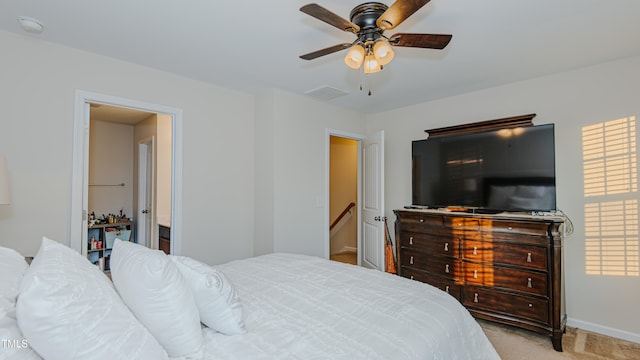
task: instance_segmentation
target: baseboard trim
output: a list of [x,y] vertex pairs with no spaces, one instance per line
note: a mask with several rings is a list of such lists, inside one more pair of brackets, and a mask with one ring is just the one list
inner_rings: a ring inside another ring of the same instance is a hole
[[640,344],[640,334],[630,332],[601,325],[579,320],[571,318],[567,318],[567,326],[578,328],[600,334],[624,340],[634,342]]

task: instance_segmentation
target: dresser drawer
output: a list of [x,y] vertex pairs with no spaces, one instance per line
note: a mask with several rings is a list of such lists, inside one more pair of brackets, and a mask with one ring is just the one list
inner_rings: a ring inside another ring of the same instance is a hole
[[400,232],[400,246],[408,250],[416,250],[426,252],[432,254],[437,254],[445,256],[459,257],[459,244],[460,242],[458,237],[449,237],[409,232]]
[[440,277],[426,272],[409,267],[403,266],[401,270],[402,276],[407,278],[429,284],[440,289],[441,290],[446,292],[460,301],[461,299],[461,286],[457,284],[454,280]]
[[471,310],[478,309],[514,316],[543,323],[549,322],[549,305],[548,300],[513,294],[494,291],[480,287],[468,286],[462,289],[462,303]]
[[506,264],[513,265],[542,270],[547,270],[547,250],[546,248],[507,243],[487,241],[480,241],[469,239],[465,239],[462,248],[462,258],[470,260]]
[[482,231],[491,232],[509,233],[525,235],[548,236],[548,224],[543,222],[521,221],[507,220],[493,220],[483,219],[481,222],[481,227]]
[[407,213],[402,215],[400,221],[403,225],[407,224],[419,224],[425,226],[432,226],[441,227],[443,224],[442,216],[438,215],[428,214],[417,212]]
[[170,239],[170,228],[166,226],[162,225],[159,225],[159,237],[167,239]]
[[480,226],[480,220],[473,218],[462,217],[448,216],[444,218],[444,226],[450,229],[459,230],[475,231],[479,230]]
[[436,234],[442,234],[446,233],[443,223],[442,216],[430,214],[417,213],[413,213],[404,214],[399,218],[401,227],[403,231]]
[[463,268],[464,280],[466,284],[489,286],[512,290],[535,295],[548,296],[547,281],[547,274],[538,272],[488,265],[480,263],[468,262],[464,261]]
[[401,252],[401,266],[421,270],[450,279],[456,279],[460,278],[461,268],[461,263],[451,258],[439,256],[435,256],[428,254],[407,250]]

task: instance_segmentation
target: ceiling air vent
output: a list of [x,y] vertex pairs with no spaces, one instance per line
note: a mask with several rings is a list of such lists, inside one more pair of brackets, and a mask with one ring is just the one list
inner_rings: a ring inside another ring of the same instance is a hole
[[305,95],[308,95],[318,99],[324,100],[326,101],[334,99],[348,94],[348,92],[326,85],[305,92]]

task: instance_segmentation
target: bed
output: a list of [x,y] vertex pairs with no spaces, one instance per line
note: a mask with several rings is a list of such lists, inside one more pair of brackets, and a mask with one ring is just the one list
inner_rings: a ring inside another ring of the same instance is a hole
[[[269,254],[210,267],[189,258],[168,256],[133,244],[131,255],[113,258],[119,245],[114,246],[112,265],[113,284],[83,257],[62,245],[44,241],[31,266],[46,267],[46,271],[26,269],[18,297],[17,322],[27,343],[37,352],[52,354],[52,358],[102,358],[242,359],[499,359],[498,355],[478,324],[453,297],[429,285],[381,272],[310,256],[282,253]],[[202,272],[219,274],[230,292],[220,297],[224,301],[226,321],[236,316],[237,331],[200,324],[212,307],[210,289],[200,281]],[[158,285],[172,288],[154,288],[153,296],[161,305],[154,304],[142,288],[155,286],[153,278],[140,285],[140,277],[158,275],[163,279]],[[34,306],[42,307],[42,298],[59,297],[44,305],[52,314],[30,314]],[[78,333],[86,334],[72,342],[65,338],[65,332]],[[193,291],[173,291],[178,287],[172,277],[177,273],[181,285]],[[182,323],[193,322],[194,315],[198,322],[197,334],[191,325],[182,328]],[[73,295],[60,295],[65,286],[73,287]],[[54,283],[48,291],[37,290],[50,280]],[[65,308],[75,301],[82,301],[81,309],[71,308]],[[42,247],[50,247],[53,255],[44,256]],[[184,269],[184,264],[195,264],[188,275]],[[156,259],[145,264],[140,255]],[[208,301],[211,306],[199,307],[202,300]],[[102,303],[98,309],[93,304],[99,298]],[[57,313],[65,313],[63,320],[56,318]],[[186,311],[195,303],[195,313]],[[91,339],[94,328],[99,335]],[[201,335],[203,343],[193,340]],[[32,359],[31,355],[15,359]],[[176,304],[162,305],[165,300]],[[97,283],[101,290],[91,289]],[[50,327],[58,327],[52,334]],[[137,321],[145,325],[138,328]],[[135,316],[127,315],[129,309]]]
[[325,358],[342,359],[489,359],[498,357],[481,329],[470,315],[454,298],[434,287],[386,273],[308,256],[277,253],[224,264],[218,267],[234,284],[242,301],[248,333],[240,336],[227,336],[204,329],[208,352],[227,359],[238,358],[290,358],[313,359]]

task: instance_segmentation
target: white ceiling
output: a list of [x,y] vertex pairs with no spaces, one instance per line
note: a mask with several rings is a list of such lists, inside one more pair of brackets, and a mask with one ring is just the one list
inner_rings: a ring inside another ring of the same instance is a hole
[[[136,63],[242,91],[252,91],[274,87],[301,94],[320,87],[330,86],[350,93],[328,102],[368,113],[378,112],[426,101],[640,54],[640,0],[433,0],[385,36],[400,32],[453,34],[453,39],[445,50],[396,48],[396,57],[383,71],[365,78],[363,87],[372,89],[372,96],[360,91],[361,74],[343,64],[344,51],[310,61],[300,60],[299,55],[352,40],[354,35],[337,29],[299,11],[306,0],[254,1],[242,0],[225,1],[199,0],[113,0],[105,1],[70,0],[3,0],[0,6],[0,29],[22,34]],[[357,0],[319,0],[319,4],[347,19],[352,8],[361,3]],[[33,16],[46,26],[40,36],[24,32],[18,24],[18,16]]]

